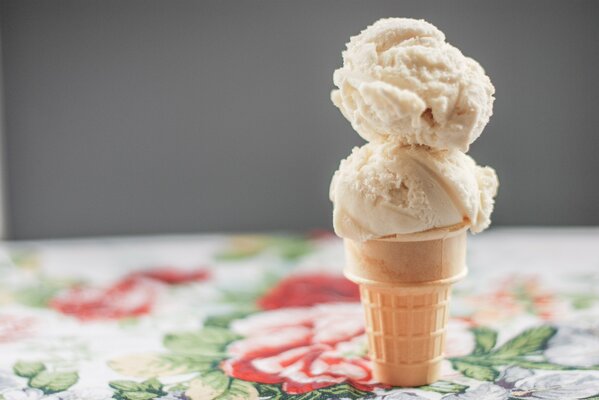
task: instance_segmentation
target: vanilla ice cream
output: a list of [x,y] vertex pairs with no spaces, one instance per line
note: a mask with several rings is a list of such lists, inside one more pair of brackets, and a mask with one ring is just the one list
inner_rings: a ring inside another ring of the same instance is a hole
[[332,100],[360,135],[368,141],[381,141],[388,140],[406,144],[420,144],[442,149],[457,149],[465,152],[482,131],[492,114],[494,87],[482,67],[474,60],[465,56],[456,48],[446,42],[444,34],[434,26],[426,21],[401,18],[389,18],[378,21],[351,39],[343,53],[343,66],[334,72],[334,83],[339,89],[332,91]]
[[342,161],[333,178],[330,189],[330,197],[334,204],[334,229],[339,236],[359,241],[364,241],[394,234],[405,234],[424,231],[433,228],[449,226],[464,222],[470,225],[471,232],[479,232],[488,227],[498,185],[496,174],[491,167],[478,167],[472,158],[457,150],[435,150],[422,146],[403,146],[397,143],[377,143],[373,142],[360,147],[356,147],[348,158]]

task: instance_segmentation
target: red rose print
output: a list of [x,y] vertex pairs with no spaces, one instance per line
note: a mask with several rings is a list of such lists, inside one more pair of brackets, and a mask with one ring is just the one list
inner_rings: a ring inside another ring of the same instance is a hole
[[206,280],[209,276],[209,272],[203,269],[186,270],[169,267],[162,267],[138,271],[129,275],[107,288],[98,288],[83,286],[72,288],[60,294],[50,301],[50,306],[61,313],[74,316],[82,320],[109,319],[117,319],[141,316],[151,312],[157,293],[160,284],[175,285]]
[[324,274],[310,274],[306,275],[291,276],[281,281],[258,301],[259,306],[263,309],[269,310],[288,307],[296,307],[311,306],[317,304],[336,302],[359,302],[359,290],[357,285],[341,276]]
[[130,275],[130,277],[139,277],[153,279],[167,284],[174,285],[194,282],[207,280],[209,277],[209,271],[202,269],[187,270],[171,267],[158,267],[150,269],[138,271]]
[[[293,394],[299,394],[347,381],[358,388],[370,390],[373,384],[368,361],[363,355],[365,349],[362,335],[364,331],[363,317],[359,301],[358,286],[341,276],[324,274],[292,275],[281,281],[258,301],[261,308],[274,311],[254,315],[244,320],[235,321],[231,328],[246,338],[231,344],[228,351],[234,357],[223,362],[222,367],[230,376],[255,382],[274,384],[281,383],[284,391]],[[346,354],[354,352],[359,351],[351,357]]]
[[75,287],[58,295],[50,301],[50,306],[61,313],[74,316],[82,320],[107,319],[117,319],[144,315],[151,311],[157,292],[156,284],[150,280],[138,278],[126,278],[107,288]]
[[245,380],[268,384],[281,384],[284,391],[291,394],[299,394],[343,382],[347,382],[360,389],[371,391],[377,383],[372,380],[368,359],[365,357],[364,326],[361,306],[357,303],[322,304],[314,307],[280,309],[252,315],[246,319],[234,321],[231,328],[245,338],[230,344],[228,351],[232,358],[224,361],[221,367],[230,376]]

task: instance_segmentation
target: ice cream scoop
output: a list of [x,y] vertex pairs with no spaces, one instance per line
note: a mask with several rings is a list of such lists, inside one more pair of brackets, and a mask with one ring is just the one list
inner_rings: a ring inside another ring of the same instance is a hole
[[422,146],[403,146],[397,143],[377,143],[373,142],[360,147],[356,147],[348,158],[341,161],[339,169],[334,175],[330,188],[330,197],[334,204],[334,215],[333,219],[335,231],[341,237],[359,241],[372,240],[390,235],[415,233],[465,222],[473,232],[479,232],[488,227],[498,185],[497,177],[493,168],[477,166],[472,158],[457,150],[435,150]]
[[442,149],[456,149],[466,152],[471,143],[478,138],[492,114],[494,87],[482,67],[474,60],[465,56],[456,48],[445,41],[445,35],[434,26],[426,21],[402,18],[390,18],[379,20],[351,39],[343,53],[343,66],[334,72],[334,84],[339,88],[331,93],[333,102],[361,136],[368,141],[380,141],[387,140],[408,144],[420,144]]

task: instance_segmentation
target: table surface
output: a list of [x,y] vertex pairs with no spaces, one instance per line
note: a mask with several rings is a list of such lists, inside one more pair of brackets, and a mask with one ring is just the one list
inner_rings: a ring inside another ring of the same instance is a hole
[[469,238],[469,276],[455,286],[442,381],[416,389],[397,389],[378,384],[371,377],[357,287],[342,277],[343,253],[341,241],[326,232],[305,236],[175,236],[6,243],[0,246],[0,400],[63,399],[257,399],[375,398],[384,399],[568,399],[599,398],[599,228],[579,229],[497,229]]

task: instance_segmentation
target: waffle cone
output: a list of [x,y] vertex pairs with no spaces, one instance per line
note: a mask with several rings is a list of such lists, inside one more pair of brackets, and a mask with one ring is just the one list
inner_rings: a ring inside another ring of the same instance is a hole
[[361,300],[365,310],[366,330],[374,377],[379,382],[396,386],[417,386],[429,384],[439,379],[445,344],[445,337],[452,283],[465,276],[466,225],[459,225],[452,227],[433,230],[411,235],[398,235],[370,241],[360,242],[345,239],[346,261],[345,275],[360,286]]

